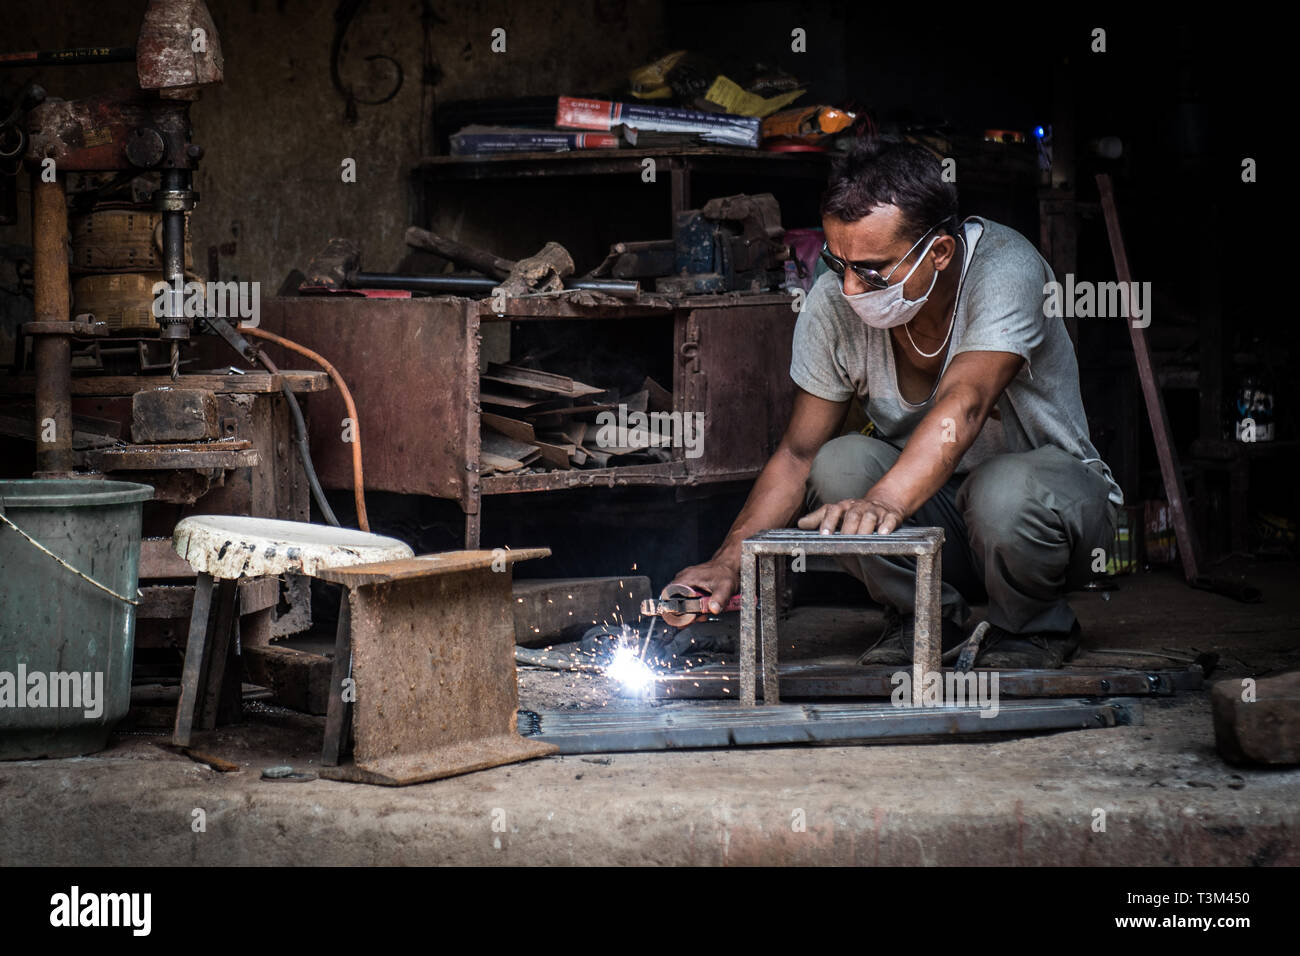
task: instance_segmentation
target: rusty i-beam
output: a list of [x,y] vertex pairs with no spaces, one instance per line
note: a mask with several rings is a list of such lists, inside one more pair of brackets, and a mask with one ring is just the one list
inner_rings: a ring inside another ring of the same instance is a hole
[[[321,774],[325,778],[393,786],[428,781],[555,753],[554,745],[521,737],[517,732],[518,689],[514,658],[514,631],[511,566],[518,561],[550,556],[547,548],[445,552],[398,560],[317,570],[316,577],[344,586],[347,592],[340,613]],[[352,738],[351,760],[347,760],[349,730]]]
[[904,527],[887,534],[821,534],[816,531],[768,530],[743,541],[741,554],[740,705],[756,706],[756,670],[757,628],[761,625],[764,704],[779,704],[776,566],[777,558],[818,555],[849,556],[869,554],[914,556],[917,564],[914,606],[913,687],[923,687],[926,673],[938,673],[941,668],[941,551],[945,535],[941,527]]

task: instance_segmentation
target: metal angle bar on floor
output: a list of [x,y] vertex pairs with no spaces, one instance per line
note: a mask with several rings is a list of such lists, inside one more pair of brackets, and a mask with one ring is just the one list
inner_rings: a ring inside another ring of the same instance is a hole
[[[1057,670],[1007,670],[998,672],[998,691],[1002,697],[1031,698],[1146,696],[1168,696],[1201,688],[1204,674],[1199,664],[1185,668],[1160,669],[1068,668]],[[907,670],[902,667],[866,667],[855,665],[825,665],[785,664],[778,667],[782,697],[798,699],[845,698],[889,698],[898,686],[893,675]],[[652,684],[643,689],[619,688],[620,695],[628,698],[734,700],[739,692],[739,667],[706,667],[695,670],[658,675]],[[974,678],[991,672],[978,669],[968,672]],[[949,667],[939,673],[954,673]]]
[[868,740],[1048,730],[1085,729],[1142,724],[1142,703],[1130,697],[1099,701],[1066,700],[1006,702],[995,709],[976,706],[898,707],[886,704],[850,705],[771,705],[760,708],[739,708],[729,705],[670,705],[631,712],[549,712],[519,711],[519,730],[529,739],[556,745],[560,754],[578,754]]

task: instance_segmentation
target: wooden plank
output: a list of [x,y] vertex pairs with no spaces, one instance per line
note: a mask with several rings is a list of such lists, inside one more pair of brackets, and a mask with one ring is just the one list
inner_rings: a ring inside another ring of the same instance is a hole
[[482,412],[480,417],[483,424],[506,436],[519,441],[528,442],[533,442],[535,438],[534,428],[530,423],[487,412]]
[[105,472],[135,470],[235,469],[256,467],[260,461],[258,453],[246,440],[222,440],[217,442],[201,443],[138,445],[88,450],[80,454],[85,463]]
[[575,449],[573,445],[560,445],[539,441],[533,441],[543,460],[559,468],[566,469],[571,467],[571,457]]
[[486,475],[496,472],[510,472],[517,471],[525,467],[524,463],[516,460],[492,454],[488,452],[480,452],[480,466],[482,474]]
[[[1174,445],[1162,394],[1157,380],[1144,327],[1139,327],[1126,318],[1142,388],[1178,545],[1179,555],[1186,579],[1190,581],[1199,578],[1199,548],[1186,507],[1187,498],[1177,450]],[[1119,281],[1127,285],[1132,278],[1109,174],[1101,173],[1096,176],[1108,235]]]
[[141,551],[138,577],[142,580],[157,578],[194,578],[197,574],[188,563],[176,553],[173,547],[172,538],[146,538],[141,540]]
[[618,409],[616,404],[601,403],[603,404],[577,405],[560,408],[546,409],[528,414],[537,426],[554,418],[557,422],[566,417],[570,417],[582,414],[594,413]]
[[[265,372],[250,372],[242,375],[224,374],[183,374],[174,382],[167,376],[130,375],[124,376],[75,376],[72,380],[71,395],[75,397],[103,397],[130,396],[141,390],[165,388],[188,388],[208,390],[221,394],[244,394],[277,393],[281,391],[280,378]],[[327,373],[319,371],[282,371],[281,374],[295,392],[320,392],[329,390],[332,386]],[[35,378],[27,375],[0,377],[0,394],[34,394]]]
[[579,446],[583,445],[589,423],[580,421],[571,421],[563,424],[559,431],[567,441],[575,445]]
[[455,551],[421,555],[413,558],[336,568],[318,569],[315,575],[319,579],[352,587],[386,583],[492,567],[495,562],[503,561],[506,567],[520,561],[551,556],[550,548],[522,548],[483,550]]
[[481,436],[481,453],[519,461],[526,464],[538,457],[539,451],[535,444],[518,441],[487,429]]
[[[141,597],[137,614],[140,619],[183,619],[189,617],[192,611],[195,589],[193,585],[146,585],[140,587]],[[279,594],[278,579],[264,578],[241,580],[238,587],[240,614],[245,615],[275,607]]]
[[605,390],[578,381],[566,376],[535,369],[531,369],[498,363],[489,363],[486,372],[479,377],[483,379],[543,391],[574,398],[600,393]]
[[480,391],[480,403],[518,409],[528,409],[540,404],[539,400],[485,391]]

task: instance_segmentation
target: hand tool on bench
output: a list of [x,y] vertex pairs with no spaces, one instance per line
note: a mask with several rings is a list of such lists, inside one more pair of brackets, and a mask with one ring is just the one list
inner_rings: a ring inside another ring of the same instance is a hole
[[[423,275],[369,272],[361,271],[361,251],[357,241],[334,237],[308,264],[299,292],[337,292],[355,289],[396,289],[448,295],[490,295],[499,287],[507,288],[506,296],[542,290],[531,288],[521,272],[517,292],[511,290],[516,279],[513,270],[533,261],[537,256],[516,263],[505,260],[492,260],[509,266],[502,280],[498,281],[499,268],[491,267],[491,277],[447,275]],[[640,294],[639,282],[608,279],[568,279],[562,279],[562,288],[598,292],[618,298],[636,299]],[[470,268],[489,268],[488,263],[484,263]],[[434,251],[431,246],[418,245]]]

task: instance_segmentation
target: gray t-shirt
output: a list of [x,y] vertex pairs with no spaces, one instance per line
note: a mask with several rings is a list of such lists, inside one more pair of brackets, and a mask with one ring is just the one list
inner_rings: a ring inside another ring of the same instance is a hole
[[[966,245],[950,348],[943,365],[944,372],[954,356],[967,351],[999,351],[1021,355],[1026,362],[1004,391],[976,439],[957,465],[956,473],[968,472],[996,453],[1028,451],[1052,444],[1100,470],[1110,483],[1109,500],[1119,506],[1123,501],[1121,490],[1089,439],[1074,350],[1062,320],[1046,318],[1043,306],[1045,284],[1055,280],[1051,268],[1029,241],[1012,229],[976,216],[961,224]],[[890,331],[868,327],[842,297],[839,277],[827,272],[815,282],[795,327],[790,375],[797,385],[813,395],[838,403],[858,395],[879,437],[901,447],[933,404],[934,391],[923,404],[910,404],[898,391]]]

